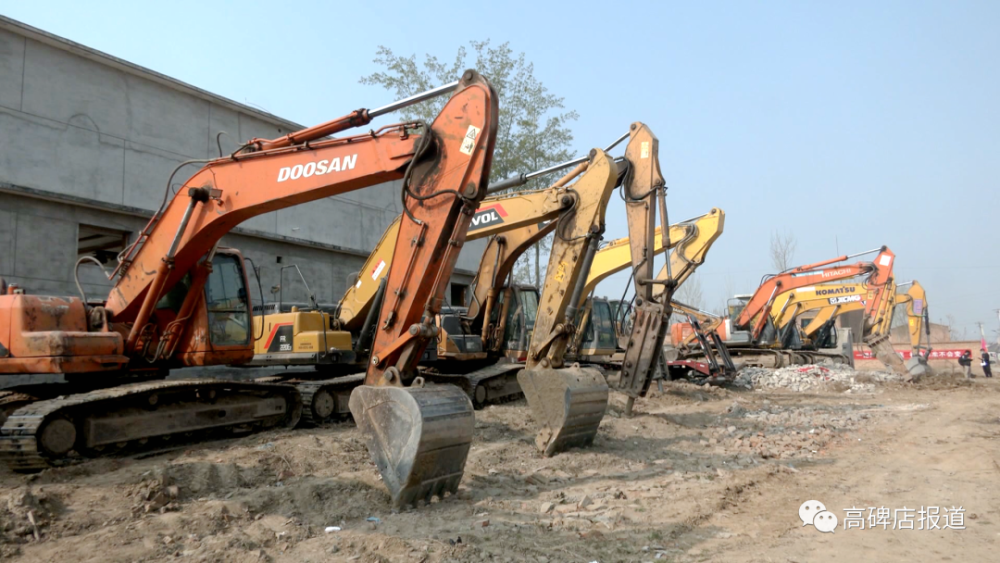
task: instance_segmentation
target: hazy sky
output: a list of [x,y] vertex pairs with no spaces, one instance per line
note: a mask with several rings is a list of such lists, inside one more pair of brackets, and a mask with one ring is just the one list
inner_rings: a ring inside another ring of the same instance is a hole
[[[887,245],[897,253],[896,279],[918,279],[927,289],[932,321],[950,316],[972,338],[980,321],[995,335],[1000,305],[1000,195],[1000,2],[611,2],[270,2],[0,2],[2,14],[230,98],[307,125],[391,101],[390,93],[357,82],[377,67],[371,62],[378,44],[402,54],[434,54],[447,61],[468,40],[507,41],[534,64],[537,77],[582,117],[573,127],[579,153],[606,144],[638,119],[649,124],[660,140],[660,159],[669,187],[670,218],[679,221],[721,206],[727,213],[726,229],[698,274],[708,308],[720,308],[726,289],[749,293],[771,269],[768,248],[771,231],[792,232],[798,240],[795,263],[812,262]],[[620,200],[615,197],[606,239],[626,235]],[[625,276],[606,281],[598,292],[618,295]]]

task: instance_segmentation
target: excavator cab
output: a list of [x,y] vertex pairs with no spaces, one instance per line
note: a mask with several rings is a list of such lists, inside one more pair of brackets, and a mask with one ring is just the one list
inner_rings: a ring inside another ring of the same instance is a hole
[[217,254],[213,263],[213,268],[205,285],[205,300],[210,339],[214,346],[244,346],[249,343],[251,336],[251,325],[250,302],[248,296],[248,285],[241,255],[235,251]]
[[615,354],[618,349],[618,334],[614,320],[614,313],[611,303],[605,298],[595,297],[591,299],[590,312],[580,343],[577,357],[579,361],[590,363],[603,363],[604,359]]
[[[198,300],[193,314],[186,314],[182,311],[197,272],[189,272],[155,304],[153,316],[164,328],[164,334],[177,330],[175,363],[181,366],[203,365],[205,354],[217,352],[245,360],[252,351],[253,341],[253,321],[248,281],[241,253],[237,249],[219,248],[212,259],[212,264],[203,283],[204,300]],[[146,354],[153,354],[152,340],[146,338],[144,348]],[[193,323],[190,327],[181,328],[185,322]],[[201,338],[201,334],[206,334],[208,339]],[[163,354],[161,349],[156,355]]]
[[[738,318],[750,301],[752,295],[742,294],[735,296],[727,301],[727,310],[729,317],[729,321],[734,327]],[[751,342],[750,333],[746,331],[731,330],[726,341],[730,345],[748,344]]]
[[466,361],[487,359],[487,354],[479,334],[471,334],[464,329],[462,319],[467,313],[467,308],[461,307],[442,307],[441,312],[437,315],[435,324],[438,328],[438,338],[436,360],[455,360]]
[[[498,297],[497,305],[491,312],[490,324],[493,328],[488,346],[495,350],[503,350],[506,358],[512,362],[521,362],[525,361],[529,344],[537,315],[539,298],[538,290],[535,286],[514,284],[509,286]],[[498,332],[502,328],[502,338]]]

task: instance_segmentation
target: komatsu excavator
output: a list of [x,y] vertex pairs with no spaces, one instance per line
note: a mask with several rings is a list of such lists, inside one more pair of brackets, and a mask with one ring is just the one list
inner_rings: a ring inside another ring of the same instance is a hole
[[[780,294],[775,301],[778,311],[772,314],[772,320],[782,349],[795,350],[812,350],[823,347],[830,340],[836,316],[853,311],[864,311],[863,328],[865,341],[874,348],[881,346],[879,359],[888,367],[911,378],[918,378],[931,372],[926,361],[927,347],[922,344],[925,329],[926,301],[924,290],[917,281],[897,285],[891,277],[885,286],[870,287],[864,283],[824,284],[791,290]],[[908,321],[913,352],[910,360],[903,362],[887,342],[896,305],[908,305]],[[795,317],[813,311],[817,312],[800,331],[796,328]],[[880,293],[886,295],[878,308],[868,309],[868,300],[877,298]],[[908,292],[901,291],[902,285],[910,285]]]
[[[294,425],[301,413],[300,393],[289,385],[208,380],[161,381],[171,367],[247,363],[253,356],[251,309],[243,263],[239,253],[218,247],[221,238],[244,220],[268,212],[393,180],[402,180],[403,218],[396,255],[408,257],[392,266],[363,386],[354,389],[350,405],[396,506],[456,489],[462,474],[474,427],[472,406],[463,392],[451,386],[422,386],[416,375],[416,363],[435,333],[433,320],[477,205],[485,195],[498,123],[497,97],[488,81],[470,69],[459,81],[375,110],[357,110],[341,118],[275,139],[253,139],[229,156],[209,161],[171,197],[169,187],[162,206],[121,257],[110,295],[97,306],[87,299],[25,295],[0,295],[0,377],[21,374],[61,374],[67,383],[6,392],[2,396],[6,419],[0,432],[0,453],[14,470],[35,470],[70,460],[72,452],[87,455],[152,440],[212,431]],[[373,118],[447,92],[452,94],[434,121],[393,125],[356,136],[329,138],[335,134],[370,123]]]
[[[814,311],[818,312],[816,318],[821,325],[843,313],[854,310],[863,310],[870,289],[861,282],[855,283],[824,284],[789,290],[778,295],[772,308],[772,322],[777,334],[777,338],[782,348],[789,349],[809,348],[817,332],[804,333],[797,330],[795,321],[804,314]],[[819,338],[815,344],[822,347],[824,338]]]

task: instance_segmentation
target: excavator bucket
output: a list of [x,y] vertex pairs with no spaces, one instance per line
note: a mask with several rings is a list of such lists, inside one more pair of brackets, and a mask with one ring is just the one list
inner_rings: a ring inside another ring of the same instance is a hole
[[907,368],[904,364],[902,357],[897,353],[889,341],[888,336],[878,336],[871,338],[866,338],[865,341],[872,350],[878,360],[893,371],[904,376],[908,375]]
[[934,375],[933,369],[929,365],[924,357],[915,355],[904,362],[904,365],[908,376],[911,381],[916,382],[924,377]]
[[593,368],[582,368],[575,364],[571,367],[556,369],[546,368],[526,369],[519,372],[517,379],[541,428],[536,439],[536,445],[547,457],[570,448],[588,446],[594,440],[608,403],[609,388],[601,372]]
[[393,506],[399,508],[449,493],[455,493],[462,478],[474,431],[474,416],[472,403],[462,389],[449,385],[428,385],[424,387],[360,386],[354,389],[349,400],[349,408],[359,428],[366,437],[368,449],[390,493]]

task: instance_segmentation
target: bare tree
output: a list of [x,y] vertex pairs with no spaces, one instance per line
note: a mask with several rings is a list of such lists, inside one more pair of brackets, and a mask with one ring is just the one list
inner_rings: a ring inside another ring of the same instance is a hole
[[[703,291],[700,281],[696,275],[688,278],[675,292],[673,296],[677,301],[684,304],[698,309],[702,309],[704,305]],[[687,318],[683,313],[675,312],[671,321],[674,322],[687,322]]]
[[785,271],[791,267],[797,244],[795,237],[790,233],[781,234],[776,231],[772,233],[770,243],[770,254],[772,262],[772,266],[779,272]]
[[951,339],[954,341],[962,341],[966,339],[966,330],[964,326],[960,331],[956,326],[956,320],[954,316],[950,314],[945,316],[945,322],[948,327]]
[[675,291],[674,296],[680,302],[699,309],[703,307],[703,292],[700,280],[697,275],[692,275]]

